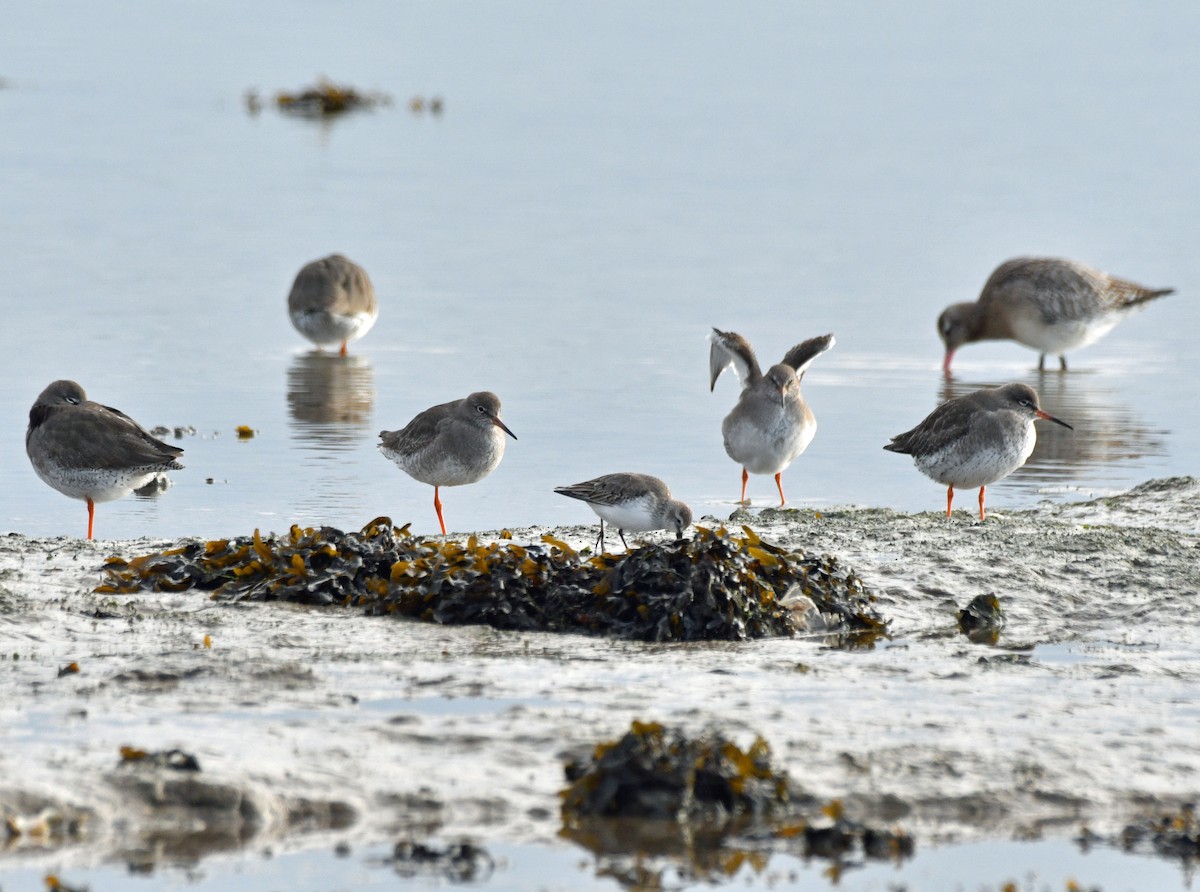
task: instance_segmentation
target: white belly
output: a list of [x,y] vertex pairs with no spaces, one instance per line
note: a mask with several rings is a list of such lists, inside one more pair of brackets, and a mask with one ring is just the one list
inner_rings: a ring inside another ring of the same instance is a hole
[[1028,424],[1024,435],[1008,442],[1001,441],[989,446],[965,445],[961,442],[954,444],[948,448],[930,455],[913,459],[920,471],[939,483],[966,489],[983,487],[999,481],[1021,467],[1032,453],[1036,443],[1036,430],[1033,424]]
[[797,412],[793,406],[780,406],[757,422],[736,411],[727,416],[722,427],[726,452],[735,461],[751,473],[773,475],[782,471],[805,450],[815,435],[816,423],[810,413]]
[[294,326],[308,339],[319,346],[338,346],[344,341],[351,341],[362,337],[373,325],[377,317],[376,313],[364,312],[345,314],[337,314],[319,310],[317,311],[295,311],[290,314]]
[[656,523],[652,513],[651,499],[647,498],[630,500],[620,505],[605,505],[588,503],[595,513],[607,523],[621,530],[632,532],[645,532],[663,528]]
[[144,486],[157,476],[160,471],[133,471],[45,468],[34,465],[34,470],[43,481],[61,493],[71,498],[85,500],[89,498],[96,503],[115,500],[128,495],[134,490]]
[[1047,324],[1038,312],[1014,314],[1010,320],[1014,340],[1043,353],[1057,355],[1090,345],[1108,333],[1122,318],[1122,314],[1112,313],[1087,320],[1068,320],[1051,324]]

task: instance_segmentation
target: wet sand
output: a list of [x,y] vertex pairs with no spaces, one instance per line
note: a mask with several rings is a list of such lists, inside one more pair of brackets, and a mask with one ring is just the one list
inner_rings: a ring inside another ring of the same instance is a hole
[[[89,543],[74,539],[0,538],[0,810],[18,832],[0,849],[0,865],[185,864],[252,845],[303,848],[343,841],[362,847],[408,834],[518,843],[555,841],[564,756],[621,735],[635,718],[765,740],[800,787],[817,798],[840,798],[855,819],[901,827],[921,845],[941,841],[1074,837],[1083,827],[1110,836],[1134,819],[1195,799],[1200,753],[1194,694],[1200,677],[1200,480],[1174,477],[1104,500],[992,514],[982,526],[961,510],[953,517],[858,508],[740,513],[724,522],[749,524],[764,538],[790,548],[836,555],[876,592],[893,635],[862,651],[832,648],[820,637],[712,644],[651,645],[570,635],[520,634],[361,616],[354,610],[267,604],[215,604],[199,592],[130,596],[95,595],[99,565],[110,555],[134,556],[172,544],[147,540]],[[971,643],[957,629],[953,609],[988,591],[997,594],[1009,618],[995,645]],[[199,761],[201,772],[174,772],[119,760],[121,747],[185,750]],[[594,526],[513,530],[516,541],[536,541],[547,531],[580,549],[594,541]]]

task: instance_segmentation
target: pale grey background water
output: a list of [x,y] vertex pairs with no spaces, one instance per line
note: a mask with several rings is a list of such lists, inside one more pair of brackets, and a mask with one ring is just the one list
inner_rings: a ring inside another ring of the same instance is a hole
[[[355,527],[380,513],[436,531],[429,488],[411,481],[375,451],[376,431],[400,426],[421,408],[483,388],[498,391],[517,441],[488,481],[443,495],[451,530],[591,520],[588,510],[551,492],[553,486],[624,468],[659,474],[700,513],[729,513],[740,473],[722,450],[718,425],[737,395],[732,378],[707,391],[707,333],[713,324],[746,334],[768,364],[801,338],[833,330],[839,341],[804,380],[820,426],[815,442],[783,478],[792,505],[865,504],[936,510],[945,493],[881,445],[967,385],[1029,380],[1077,433],[1048,428],[1032,466],[988,492],[995,509],[1118,489],[1151,476],[1197,472],[1198,183],[1200,80],[1195,3],[1009,3],[983,8],[931,1],[905,4],[533,3],[46,3],[11,5],[0,34],[0,291],[5,349],[0,364],[0,528],[40,535],[83,533],[86,509],[42,485],[26,462],[22,437],[31,400],[52,378],[69,377],[146,425],[195,425],[182,470],[165,496],[100,506],[99,536],[230,534],[303,522]],[[1010,255],[1067,255],[1152,285],[1179,289],[1073,359],[1070,375],[1034,375],[1034,354],[1010,343],[963,349],[948,387],[933,322],[946,303],[974,298],[991,269]],[[347,364],[315,360],[285,317],[285,295],[299,266],[336,249],[364,264],[380,292],[381,319]],[[395,96],[395,107],[323,124],[244,110],[244,90],[299,89],[320,75]],[[443,95],[444,115],[410,114],[408,98]],[[770,478],[751,479],[756,504],[773,504]],[[251,442],[234,438],[240,423],[260,431]]]

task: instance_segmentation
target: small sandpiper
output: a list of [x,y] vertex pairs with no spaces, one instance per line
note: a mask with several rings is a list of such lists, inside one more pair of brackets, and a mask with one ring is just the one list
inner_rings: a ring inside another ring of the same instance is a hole
[[623,545],[629,550],[622,532],[644,532],[663,529],[674,531],[677,538],[682,538],[685,530],[692,524],[692,513],[688,505],[672,498],[669,489],[661,479],[647,474],[622,472],[604,475],[581,483],[556,488],[554,492],[586,502],[600,518],[600,533],[597,544],[599,553],[604,553],[605,522],[616,526]]
[[88,508],[87,539],[93,539],[95,504],[120,498],[147,484],[165,471],[183,469],[176,458],[184,453],[182,449],[156,439],[122,412],[87,399],[84,389],[75,381],[59,380],[48,385],[37,398],[30,412],[26,440],[26,450],[35,472],[46,483],[68,497],[85,500]]
[[981,521],[985,519],[985,487],[1007,476],[1025,464],[1036,444],[1035,419],[1049,420],[1071,429],[1071,425],[1041,410],[1037,393],[1032,387],[1018,382],[999,387],[980,390],[948,401],[940,405],[912,430],[895,436],[883,449],[912,456],[916,467],[929,478],[948,486],[946,517],[950,517],[955,488],[979,488],[979,513]]
[[722,428],[725,449],[728,455],[742,466],[741,504],[746,504],[746,489],[749,473],[774,475],[782,505],[786,504],[780,475],[807,447],[815,435],[816,421],[801,392],[800,379],[814,359],[835,345],[833,334],[811,338],[791,348],[780,363],[762,374],[750,343],[739,334],[714,328],[710,347],[710,392],[723,370],[732,366],[743,387],[738,402],[723,421]]
[[378,312],[375,290],[364,268],[339,254],[334,254],[305,265],[297,274],[288,298],[289,315],[295,328],[318,347],[331,347],[340,343],[340,355],[346,355],[348,343],[364,336],[377,320]]
[[380,432],[379,450],[410,476],[435,488],[434,504],[442,534],[446,534],[439,488],[475,483],[487,476],[499,465],[505,450],[505,434],[517,439],[500,418],[501,404],[499,398],[492,392],[476,392],[463,399],[434,406],[420,413],[401,430]]
[[942,311],[936,326],[946,349],[942,370],[948,373],[955,351],[962,345],[984,340],[1011,339],[1040,352],[1038,370],[1044,370],[1046,354],[1057,354],[1063,371],[1067,369],[1065,352],[1092,344],[1116,326],[1124,317],[1143,308],[1148,301],[1174,292],[1173,288],[1153,289],[1110,275],[1069,259],[1021,257],[1004,262],[990,275],[977,301],[954,304]]

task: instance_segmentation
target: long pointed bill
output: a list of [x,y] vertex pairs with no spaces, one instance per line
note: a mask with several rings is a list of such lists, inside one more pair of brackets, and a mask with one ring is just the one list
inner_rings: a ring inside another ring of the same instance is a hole
[[1067,428],[1073,430],[1073,426],[1062,420],[1039,409],[1035,411],[1035,416],[1040,419],[1054,422]]
[[506,425],[496,416],[492,416],[492,420],[493,424],[502,430],[515,440],[518,439]]
[[951,364],[955,350],[947,350],[944,357],[943,366],[943,371],[945,374],[949,374],[951,370]]

